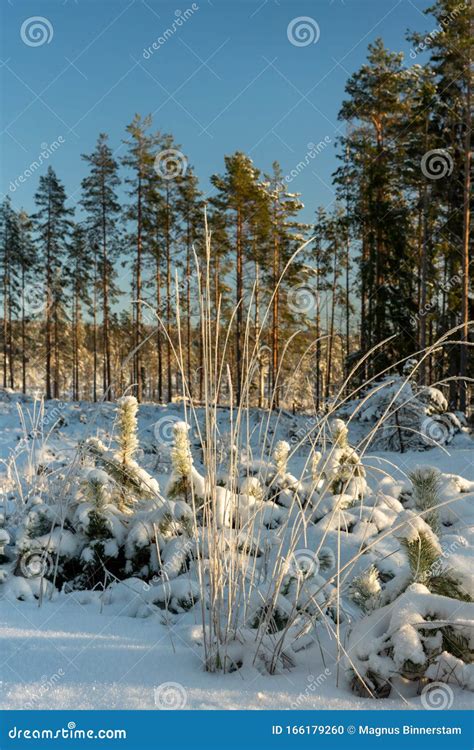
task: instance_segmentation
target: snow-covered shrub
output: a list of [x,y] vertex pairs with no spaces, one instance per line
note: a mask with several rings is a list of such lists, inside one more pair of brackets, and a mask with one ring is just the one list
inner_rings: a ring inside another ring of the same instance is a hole
[[353,690],[360,695],[374,697],[386,697],[396,688],[398,694],[400,685],[405,681],[423,682],[427,680],[451,682],[462,687],[474,690],[474,645],[473,640],[474,604],[433,594],[422,583],[414,584],[391,604],[378,609],[355,625],[351,632],[347,651],[349,659],[349,673]]
[[348,444],[348,428],[341,419],[336,419],[330,424],[332,444],[324,453],[317,452],[313,453],[311,465],[312,489],[310,500],[314,506],[319,506],[323,498],[327,501],[330,496],[346,495],[350,502],[362,497],[366,489],[365,470],[358,452]]
[[55,588],[80,589],[92,588],[98,583],[102,583],[110,576],[121,576],[123,569],[123,546],[125,517],[113,501],[109,477],[101,470],[87,468],[80,471],[75,487],[68,497],[46,503],[41,497],[34,497],[26,504],[21,524],[15,529],[14,546],[14,564],[10,566],[10,573],[27,580],[44,579],[54,584]]
[[82,571],[68,584],[68,588],[77,588],[82,589],[93,588],[97,583],[110,582],[111,577],[115,578],[123,576],[124,562],[123,547],[127,517],[115,501],[114,486],[108,474],[102,469],[91,468],[85,472],[71,507],[72,512],[71,525],[75,530],[78,543],[81,547],[79,557]]
[[13,575],[23,577],[28,581],[42,578],[60,583],[76,575],[80,565],[76,565],[79,545],[78,540],[69,523],[60,505],[56,503],[52,504],[45,503],[41,497],[33,497],[26,504],[22,521],[15,531],[14,542],[14,563],[9,570]]
[[348,447],[348,429],[345,423],[342,419],[335,419],[331,422],[330,426],[333,443],[336,447],[343,449]]
[[136,415],[137,403],[133,397],[127,397],[118,402],[117,426],[117,450],[108,448],[97,438],[89,438],[80,446],[79,459],[74,462],[67,474],[55,473],[48,481],[48,492],[33,496],[19,509],[15,522],[14,544],[15,560],[8,570],[8,574],[30,579],[45,579],[58,588],[75,589],[93,588],[98,584],[107,585],[110,581],[124,576],[126,559],[124,545],[128,527],[135,508],[153,501],[161,503],[158,482],[140,467],[134,457],[138,448]]
[[[355,577],[350,586],[350,596],[366,615],[350,632],[348,655],[348,667],[353,690],[360,695],[375,697],[387,697],[395,686],[398,692],[402,681],[414,681],[439,680],[452,681],[464,687],[474,687],[470,677],[474,652],[474,613],[471,594],[465,585],[467,577],[460,574],[461,568],[454,568],[449,559],[451,550],[455,550],[463,544],[458,536],[453,543],[446,533],[451,527],[442,522],[449,516],[436,517],[438,527],[442,533],[441,540],[420,513],[430,517],[434,492],[438,503],[446,478],[430,467],[420,467],[415,472],[413,497],[408,495],[415,510],[407,509],[397,514],[391,538],[399,543],[402,556],[392,570],[391,576],[383,582],[380,577],[381,561],[376,558],[373,567],[361,576]],[[370,593],[371,589],[376,597],[374,607]],[[451,672],[447,665],[454,667]]]
[[399,517],[397,526],[394,531],[394,536],[399,539],[407,555],[411,576],[411,582],[422,582],[434,593],[440,594],[463,600],[470,600],[470,596],[464,589],[461,581],[457,579],[454,573],[444,562],[442,556],[442,549],[438,538],[431,528],[422,518],[412,511],[407,510]]
[[124,511],[131,511],[134,504],[141,500],[153,499],[159,497],[159,486],[156,480],[134,461],[123,464],[117,453],[107,448],[99,439],[91,438],[84,443],[83,448],[84,454],[92,459],[93,464],[103,469],[114,483],[117,501]]
[[159,503],[152,503],[149,508],[137,511],[128,526],[125,548],[127,575],[135,575],[147,581],[154,577],[168,579],[175,578],[187,569],[188,562],[194,554],[196,545],[193,536],[192,510],[188,504],[182,501],[173,502],[169,500]]
[[372,444],[375,449],[403,452],[410,450],[426,450],[432,447],[449,444],[456,433],[462,429],[462,424],[458,415],[449,411],[447,402],[442,392],[434,387],[419,386],[410,375],[413,363],[410,363],[410,372],[402,376],[390,375],[375,383],[359,398],[344,405],[338,412],[343,416],[347,416],[377,428]]
[[7,558],[6,554],[6,547],[10,541],[10,536],[8,532],[4,529],[0,527],[0,563],[5,562]]

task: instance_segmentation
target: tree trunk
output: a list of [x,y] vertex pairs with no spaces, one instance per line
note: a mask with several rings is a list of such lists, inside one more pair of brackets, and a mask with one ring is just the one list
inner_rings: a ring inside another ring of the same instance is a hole
[[265,381],[265,363],[261,347],[260,337],[261,333],[259,304],[260,306],[260,296],[259,265],[258,261],[255,261],[255,284],[254,307],[254,328],[255,344],[258,361],[258,404],[259,408],[263,407],[265,395],[264,391]]
[[3,261],[4,265],[3,282],[3,387],[7,388],[7,377],[8,367],[7,363],[8,359],[8,349],[7,345],[8,337],[8,320],[9,298],[9,291],[8,270],[9,266],[8,245],[8,229],[5,221],[4,242],[4,256]]
[[161,258],[159,250],[157,249],[155,273],[156,296],[157,320],[156,346],[157,352],[157,380],[158,400],[161,404],[163,401],[163,363],[162,340],[161,317]]
[[[362,258],[360,298],[361,311],[360,324],[360,345],[361,355],[364,356],[369,347],[367,333],[367,285],[368,255],[368,250],[367,233],[365,224],[362,229]],[[359,375],[365,383],[367,379],[367,363],[364,359],[362,370]]]
[[[471,129],[472,125],[471,112],[471,69],[469,60],[467,70],[467,84],[465,130],[464,180],[463,199],[463,234],[462,257],[462,324],[460,360],[460,378],[465,378],[467,374],[469,332],[468,328],[469,316],[469,252],[470,230],[470,220],[471,144]],[[461,379],[459,383],[459,402],[461,411],[466,411],[467,405],[467,380]]]
[[[429,193],[426,178],[423,188],[423,232],[421,262],[420,275],[420,296],[419,319],[419,346],[422,353],[426,349],[427,341],[426,342],[427,324],[426,318],[427,292],[428,249],[428,227]],[[419,381],[420,385],[426,385],[426,359],[422,356],[419,371]]]
[[110,354],[109,331],[109,291],[108,268],[107,233],[107,224],[105,196],[105,186],[102,180],[102,285],[103,307],[103,328],[102,332],[103,342],[103,388],[104,398],[109,401],[112,397],[111,388],[111,375]]
[[[346,352],[345,373],[347,378],[349,371],[350,340],[350,301],[349,297],[350,291],[350,244],[349,231],[347,227],[346,240],[346,253],[345,262],[346,266],[345,271],[345,290],[346,294],[345,305],[346,341]],[[347,387],[349,387],[348,383]]]
[[51,197],[49,197],[48,214],[47,242],[46,255],[46,333],[45,337],[46,361],[46,400],[52,399],[51,366],[51,331],[52,319],[51,321],[53,299],[52,294],[52,270],[51,266],[52,262],[51,251]]
[[93,301],[93,401],[97,402],[97,368],[98,364],[97,343],[97,251],[95,248],[94,259],[94,278]]
[[25,267],[22,268],[21,283],[21,301],[22,299],[21,308],[21,327],[22,349],[22,392],[26,394],[26,367],[27,363],[26,356],[26,332],[25,309]]
[[316,347],[316,360],[315,401],[316,411],[319,411],[321,404],[321,318],[320,295],[320,249],[318,246],[316,260],[316,304],[315,325]]
[[271,349],[271,377],[272,397],[274,406],[278,409],[279,403],[279,393],[277,387],[277,380],[279,364],[279,312],[280,300],[278,284],[280,273],[280,250],[277,232],[275,230],[273,244],[273,262],[272,266],[273,287],[272,292],[273,296],[272,303],[272,326]]
[[185,271],[186,285],[186,349],[187,387],[189,391],[189,395],[192,397],[193,390],[192,386],[191,367],[191,224],[188,215],[187,226],[186,257],[186,267]]
[[239,208],[237,212],[236,249],[236,303],[237,307],[236,314],[235,344],[236,374],[236,405],[240,405],[241,395],[242,364],[241,341],[241,336],[243,321],[243,259],[242,242],[243,226],[241,209]]
[[135,394],[138,401],[142,400],[142,375],[140,346],[141,340],[142,315],[141,304],[142,279],[141,274],[142,252],[142,178],[140,173],[138,179],[137,204],[137,244],[136,263],[135,286],[136,299],[135,340],[135,365],[134,369],[135,387]]
[[333,282],[332,287],[332,292],[331,311],[329,331],[328,345],[327,372],[326,377],[325,398],[329,399],[332,381],[332,365],[334,345],[334,331],[336,300],[337,270],[337,243],[335,243],[334,248]]
[[14,371],[14,354],[13,331],[12,309],[11,298],[11,289],[9,289],[9,295],[10,303],[8,309],[8,341],[9,363],[9,380],[10,386],[13,390],[15,386]]
[[166,190],[166,226],[165,230],[166,234],[166,321],[167,339],[166,343],[167,357],[167,390],[168,402],[172,401],[173,394],[172,381],[172,361],[171,338],[171,249],[170,226],[170,202],[169,187],[167,183]]

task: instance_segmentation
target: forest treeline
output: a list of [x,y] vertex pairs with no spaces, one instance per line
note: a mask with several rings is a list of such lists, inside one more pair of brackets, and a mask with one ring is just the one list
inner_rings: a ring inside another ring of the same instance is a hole
[[[451,406],[465,410],[468,392],[465,379],[474,374],[468,347],[472,280],[470,263],[472,6],[458,0],[439,0],[425,12],[434,28],[427,34],[410,33],[410,59],[386,49],[380,38],[369,46],[366,63],[349,78],[339,115],[346,136],[337,139],[339,165],[333,176],[335,199],[330,207],[316,209],[312,226],[299,220],[302,201],[276,161],[266,175],[241,151],[225,157],[222,172],[211,176],[212,192],[205,198],[191,163],[171,135],[155,130],[151,118],[134,115],[117,158],[106,133],[101,133],[92,152],[83,156],[85,175],[74,203],[69,200],[62,179],[51,166],[39,177],[34,211],[29,214],[6,198],[0,208],[1,293],[2,297],[1,344],[4,387],[42,390],[47,398],[114,399],[131,385],[138,399],[170,400],[182,394],[184,379],[192,396],[202,398],[204,358],[196,261],[205,266],[204,209],[212,239],[208,280],[216,349],[223,348],[230,330],[226,359],[233,384],[223,377],[221,401],[239,397],[251,347],[258,351],[251,392],[255,404],[266,405],[272,392],[275,405],[320,407],[358,362],[355,385],[433,344],[452,329],[451,344],[425,358],[419,368],[420,383],[448,381]],[[173,350],[184,351],[182,370],[178,367]],[[420,52],[429,53],[428,63],[417,63]],[[288,263],[303,242],[305,247]]]

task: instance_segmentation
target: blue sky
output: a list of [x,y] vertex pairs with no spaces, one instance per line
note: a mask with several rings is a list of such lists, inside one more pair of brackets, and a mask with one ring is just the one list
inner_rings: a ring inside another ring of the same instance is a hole
[[[194,4],[189,0],[1,0],[1,192],[11,195],[14,205],[31,211],[39,174],[51,163],[65,184],[71,202],[76,202],[85,168],[79,154],[91,152],[99,131],[107,131],[118,158],[123,152],[124,129],[135,113],[154,113],[154,127],[173,134],[195,168],[204,190],[209,190],[209,175],[223,169],[223,155],[239,150],[249,153],[258,167],[267,171],[277,158],[287,175],[308,153],[308,143],[330,142],[291,183],[291,191],[301,192],[306,207],[303,218],[312,219],[316,207],[332,202],[331,174],[337,164],[334,145],[341,125],[337,120],[346,78],[364,62],[368,43],[382,35],[388,47],[406,52],[408,64],[410,48],[404,37],[407,28],[430,31],[434,20],[422,16],[425,0],[207,0],[198,0],[188,17],[151,56],[143,53]],[[42,146],[59,138],[64,141],[43,166],[12,193],[8,186],[39,156]],[[289,41],[287,28],[293,19],[306,16],[317,23],[312,25],[316,42],[299,47]],[[34,47],[21,40],[21,25],[34,15],[47,19],[47,42]]]

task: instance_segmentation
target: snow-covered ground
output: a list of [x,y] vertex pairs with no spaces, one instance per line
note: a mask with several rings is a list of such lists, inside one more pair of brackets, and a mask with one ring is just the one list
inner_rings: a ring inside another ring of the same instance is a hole
[[[311,648],[297,653],[294,667],[271,676],[248,664],[230,674],[211,674],[203,670],[198,613],[193,609],[165,623],[161,612],[145,617],[136,615],[140,604],[147,602],[147,587],[136,579],[130,585],[119,584],[112,597],[98,592],[57,593],[52,599],[21,601],[10,597],[0,603],[0,637],[2,644],[0,679],[0,705],[8,709],[151,709],[163,707],[163,690],[168,691],[164,700],[170,707],[200,709],[392,709],[424,707],[414,687],[411,696],[378,700],[356,697],[349,689],[342,660],[337,667],[335,641],[323,628],[318,643]],[[472,439],[465,433],[456,437],[446,450],[435,448],[423,453],[411,452],[402,455],[388,452],[367,453],[363,459],[370,484],[385,479],[385,487],[403,484],[409,471],[420,463],[429,464],[448,474],[456,474],[474,483],[474,454]],[[51,427],[60,416],[63,422],[52,434],[47,445],[45,458],[68,461],[79,441],[94,433],[104,438],[112,431],[115,405],[68,404],[50,402]],[[143,405],[140,409],[139,432],[143,453],[139,461],[162,484],[166,483],[167,456],[154,451],[157,438],[169,440],[172,424],[182,417],[182,406]],[[0,459],[6,459],[18,443],[21,434],[16,397],[9,398],[4,394],[0,407]],[[277,436],[288,440],[308,419],[285,415],[274,426]],[[453,697],[451,709],[472,708],[472,693],[451,685]],[[296,476],[305,459],[305,452],[299,450],[289,467]],[[473,545],[474,533],[467,516],[463,535]],[[222,432],[230,417],[225,409],[220,412]],[[262,419],[256,410],[253,418],[256,431]],[[351,433],[352,440],[358,440],[357,426]],[[465,569],[464,556],[458,564]]]
[[[399,699],[374,700],[355,697],[344,682],[343,669],[340,674],[339,687],[330,644],[326,644],[326,668],[315,649],[295,669],[277,676],[261,675],[256,669],[243,674],[241,670],[227,675],[209,674],[203,670],[199,651],[194,647],[191,626],[175,624],[170,631],[152,617],[144,619],[131,618],[119,609],[114,614],[100,613],[98,606],[79,606],[72,596],[53,603],[47,602],[41,608],[31,603],[2,603],[0,621],[2,644],[2,672],[1,708],[13,709],[155,709],[155,689],[167,682],[178,683],[186,692],[186,708],[201,709],[423,709],[420,698],[416,695],[407,703]],[[454,687],[453,709],[473,708],[472,694]]]

